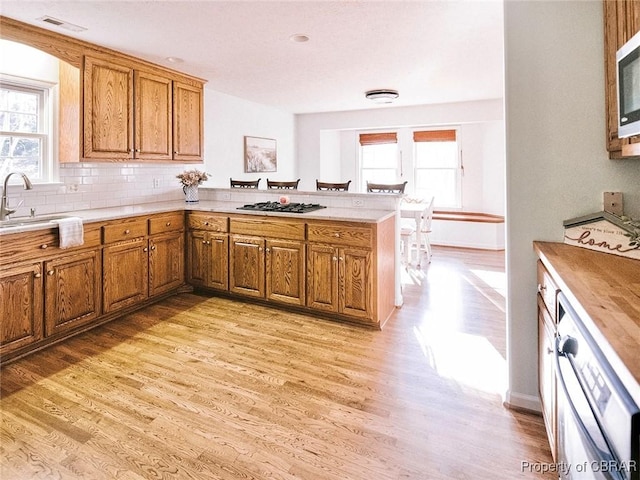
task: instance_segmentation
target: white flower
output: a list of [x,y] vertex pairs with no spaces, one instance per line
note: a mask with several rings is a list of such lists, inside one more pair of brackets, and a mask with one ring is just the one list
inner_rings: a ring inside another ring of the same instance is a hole
[[182,185],[186,186],[199,185],[204,181],[208,180],[208,175],[206,172],[202,172],[196,169],[192,170],[187,170],[176,176],[180,181]]

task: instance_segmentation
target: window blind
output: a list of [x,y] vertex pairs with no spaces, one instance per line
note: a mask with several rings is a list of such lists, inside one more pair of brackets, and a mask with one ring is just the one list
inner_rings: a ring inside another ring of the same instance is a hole
[[387,144],[392,143],[397,143],[397,134],[394,132],[390,133],[382,133],[360,134],[359,137],[359,141],[362,146],[367,145]]
[[413,134],[413,142],[435,142],[456,141],[456,130],[432,130],[430,131],[415,131]]

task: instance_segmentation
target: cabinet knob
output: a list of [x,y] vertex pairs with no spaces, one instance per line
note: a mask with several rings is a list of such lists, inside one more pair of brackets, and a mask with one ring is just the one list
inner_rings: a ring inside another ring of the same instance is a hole
[[263,251],[263,247],[259,247],[259,251]]
[[270,252],[270,248],[268,247],[265,249],[268,254]]
[[207,222],[206,220],[204,223],[205,226],[208,226],[209,224],[208,220]]
[[543,284],[538,284],[538,285],[537,289],[539,293],[543,293],[546,289],[546,286],[542,285]]
[[554,353],[554,350],[552,348],[548,347],[546,349],[546,353],[550,355]]
[[153,251],[156,250],[157,247],[154,245],[149,248]]
[[41,278],[42,274],[41,276],[41,273],[37,273],[33,276],[36,278]]
[[146,248],[145,246],[143,249],[143,252],[147,252],[148,250],[147,246]]
[[141,150],[140,149],[136,149],[136,153],[140,153]]
[[42,244],[40,248],[43,249],[44,249],[48,248],[48,244]]
[[344,257],[339,257],[339,259],[340,261],[344,261]]
[[47,270],[47,275],[50,276],[54,275],[55,271],[53,270],[49,270],[48,272]]
[[335,256],[333,256],[333,261],[337,261],[339,259]]
[[207,241],[203,240],[202,241],[203,244],[207,244]]
[[127,228],[124,232],[125,235],[129,234],[130,232],[129,228],[128,230]]
[[340,237],[340,234],[336,232],[335,234],[334,232],[334,236],[338,238]]
[[166,222],[166,226],[168,227],[171,226],[171,222]]
[[211,241],[207,241],[206,243],[207,245],[211,245]]

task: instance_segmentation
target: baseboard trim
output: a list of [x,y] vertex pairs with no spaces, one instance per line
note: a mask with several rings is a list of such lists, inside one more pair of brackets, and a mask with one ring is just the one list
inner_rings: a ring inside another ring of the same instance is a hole
[[527,395],[508,390],[504,397],[503,404],[508,408],[516,410],[524,410],[530,412],[541,413],[541,404],[539,399],[537,396]]

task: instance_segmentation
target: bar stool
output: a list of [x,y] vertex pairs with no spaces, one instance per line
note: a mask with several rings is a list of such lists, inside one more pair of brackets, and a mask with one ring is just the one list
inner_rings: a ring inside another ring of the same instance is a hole
[[317,191],[348,191],[351,180],[344,183],[337,183],[321,182],[318,180],[316,180]]
[[248,181],[234,180],[230,177],[230,187],[233,188],[249,188],[256,189],[259,187],[260,177],[258,180],[252,181]]
[[388,184],[372,183],[367,181],[367,192],[372,193],[404,193],[405,188],[408,181],[402,182],[404,183]]
[[300,179],[293,181],[270,181],[267,178],[267,189],[284,189],[297,190]]

